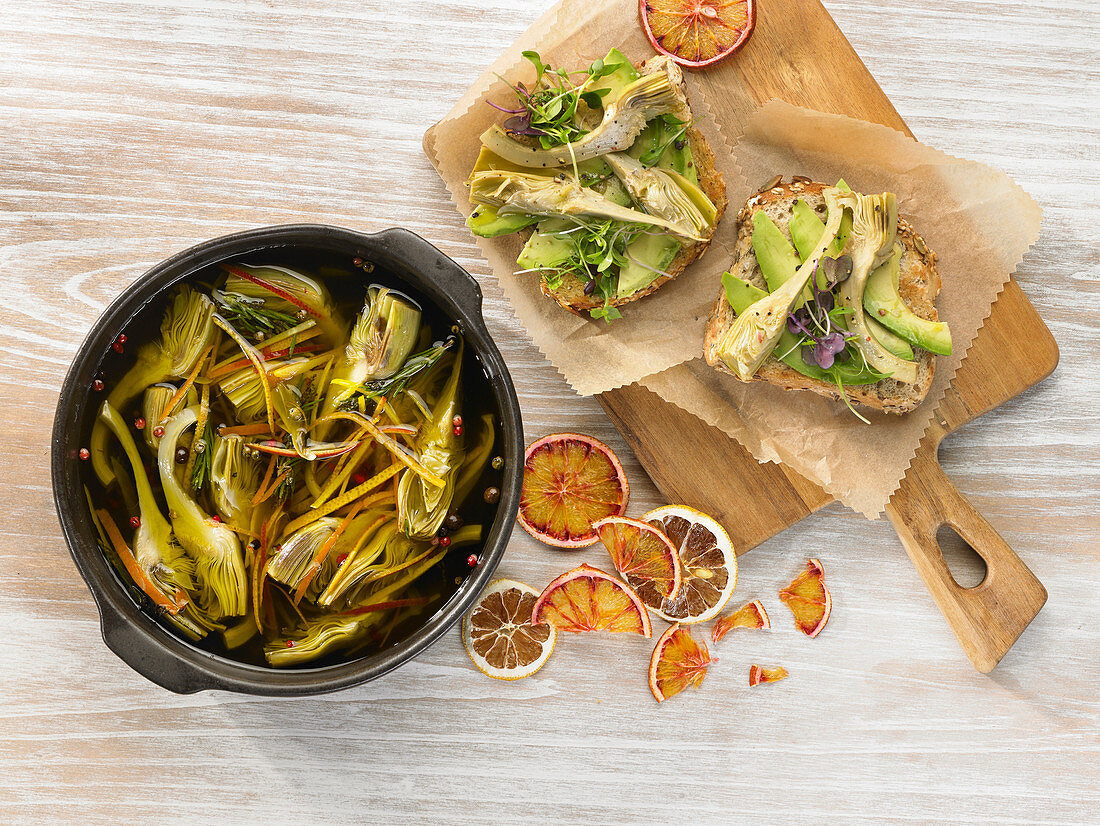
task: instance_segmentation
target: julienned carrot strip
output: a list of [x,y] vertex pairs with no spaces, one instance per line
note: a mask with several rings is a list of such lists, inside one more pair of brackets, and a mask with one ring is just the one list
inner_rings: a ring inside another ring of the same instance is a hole
[[[263,359],[279,359],[292,355],[291,349],[294,355],[316,352],[324,349],[321,345],[311,344],[305,344],[281,349],[266,348],[259,351]],[[249,365],[250,361],[246,358],[241,358],[220,363],[212,369],[209,375],[210,380],[215,381],[240,369]]]
[[103,509],[97,509],[96,513],[121,561],[135,583],[156,604],[174,615],[178,613],[188,604],[188,596],[178,588],[174,600],[169,598],[148,576],[138,563],[109,513]]
[[184,399],[192,386],[193,386],[207,356],[213,348],[210,344],[197,361],[192,371],[188,376],[183,385],[173,394],[168,403],[164,408],[165,414],[156,426],[162,427],[167,423],[179,402]]
[[283,507],[280,503],[260,528],[260,546],[257,558],[254,562],[252,574],[252,588],[255,619],[258,628],[262,633],[264,626],[261,616],[264,592],[263,588],[265,580],[264,569],[266,565],[269,540],[274,534],[274,529],[283,514]]
[[264,279],[255,276],[240,268],[231,265],[223,264],[222,267],[228,272],[261,287],[291,303],[315,317],[321,317],[321,313],[311,307],[285,290],[277,287]]
[[[290,523],[286,528],[287,532],[293,532],[306,525],[358,499],[380,485],[395,474],[400,469],[401,465],[394,463],[361,484],[327,503],[320,508],[307,512]],[[371,500],[366,500],[363,505],[371,504]],[[384,498],[389,498],[390,494],[388,490]]]
[[266,489],[273,475],[276,462],[276,458],[273,454],[270,459],[264,476],[256,493],[250,503],[255,506],[261,501],[261,495]]
[[256,504],[260,504],[266,501],[277,490],[279,486],[291,473],[291,469],[289,467],[273,480],[271,484],[262,494]]
[[293,599],[296,605],[301,600],[317,572],[319,572],[331,549],[362,507],[360,502],[346,515],[337,527],[316,552],[306,572],[295,591]]

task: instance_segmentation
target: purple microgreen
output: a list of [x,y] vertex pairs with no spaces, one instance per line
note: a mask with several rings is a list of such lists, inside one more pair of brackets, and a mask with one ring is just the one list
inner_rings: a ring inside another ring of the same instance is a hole
[[491,107],[505,113],[517,115],[528,111],[525,107],[523,108],[511,109],[503,107],[490,101],[486,101]]

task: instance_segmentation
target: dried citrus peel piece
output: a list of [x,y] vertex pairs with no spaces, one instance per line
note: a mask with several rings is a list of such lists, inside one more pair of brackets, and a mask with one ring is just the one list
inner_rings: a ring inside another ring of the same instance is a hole
[[533,624],[531,620],[532,610],[539,595],[537,590],[524,583],[506,579],[498,579],[489,584],[473,608],[463,617],[461,631],[463,643],[472,662],[485,674],[496,679],[512,681],[531,676],[540,669],[553,651],[557,637],[557,629],[547,624]]
[[784,667],[780,666],[773,668],[768,668],[754,664],[750,667],[749,682],[749,686],[753,687],[762,683],[775,682],[784,679],[789,676],[789,673]]
[[731,630],[735,628],[743,628],[769,630],[771,629],[770,619],[762,603],[758,599],[746,604],[733,613],[719,618],[712,629],[712,638],[714,642],[718,642]]
[[705,676],[709,665],[718,660],[711,657],[705,643],[693,640],[688,628],[679,623],[669,627],[658,640],[651,657],[649,680],[651,691],[658,702],[662,702],[689,687],[698,688]]
[[794,616],[796,626],[809,637],[816,637],[826,625],[831,611],[831,597],[824,580],[824,571],[819,560],[812,558],[807,561],[805,569],[784,589],[779,592],[779,598],[791,611]]
[[616,569],[636,591],[638,595],[647,606],[658,608],[663,600],[675,598],[681,584],[681,568],[678,553],[666,536],[658,528],[639,520],[616,516],[609,517],[594,524],[593,528],[607,549]]
[[627,584],[596,568],[583,564],[552,581],[540,595],[532,610],[532,624],[549,623],[559,630],[577,633],[605,630],[614,633],[636,633],[649,638],[653,633],[646,608],[637,595]]
[[621,515],[625,512],[630,487],[620,462],[611,449],[594,437],[573,433],[558,433],[541,438],[527,447],[518,521],[532,536],[549,545],[571,549],[589,546],[598,540],[592,524],[608,516]]

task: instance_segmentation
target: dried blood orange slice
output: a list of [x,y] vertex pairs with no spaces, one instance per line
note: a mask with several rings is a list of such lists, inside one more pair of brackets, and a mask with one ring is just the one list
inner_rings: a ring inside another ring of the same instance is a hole
[[646,607],[659,608],[663,600],[674,598],[681,585],[681,569],[677,551],[659,529],[639,520],[615,516],[599,521],[592,526],[608,551],[615,567],[636,592]]
[[720,617],[712,628],[712,638],[714,642],[718,642],[731,630],[735,628],[744,628],[770,630],[771,626],[769,617],[762,603],[757,599],[740,608],[732,614]]
[[488,585],[478,601],[462,620],[461,632],[463,643],[473,663],[484,673],[493,678],[512,681],[530,676],[540,669],[552,652],[557,638],[557,629],[547,624],[532,624],[532,611],[539,594],[537,590],[523,583],[507,579],[498,579]]
[[643,517],[644,521],[661,529],[677,550],[681,565],[681,586],[675,597],[654,608],[657,614],[670,622],[697,623],[711,619],[721,611],[732,595],[737,579],[737,560],[730,538],[724,529],[711,517],[687,506],[669,505],[651,511]]
[[595,543],[598,537],[592,527],[593,523],[609,516],[624,514],[628,500],[629,486],[619,460],[611,449],[597,439],[577,433],[557,433],[541,438],[527,447],[518,519],[523,528],[540,541],[562,548],[581,548]]
[[598,569],[583,564],[554,580],[546,587],[533,606],[531,620],[533,624],[549,623],[559,630],[577,633],[604,630],[617,633],[630,632],[651,638],[652,629],[646,608],[633,590],[625,583]]
[[659,703],[678,693],[690,685],[694,688],[698,688],[705,676],[709,665],[718,660],[711,658],[705,643],[694,641],[687,627],[674,623],[658,640],[651,657],[649,678],[651,691]]
[[747,42],[754,28],[756,0],[639,0],[639,9],[644,30],[651,43],[658,52],[671,56],[678,64],[694,68],[708,66],[736,52]]
[[779,592],[779,598],[791,611],[794,616],[796,627],[810,637],[816,637],[826,625],[831,611],[831,597],[824,581],[824,572],[819,560],[812,558],[807,561],[806,568],[784,589]]
[[773,682],[784,679],[790,675],[784,667],[780,666],[773,668],[767,668],[754,664],[750,666],[749,682],[749,686],[753,687],[762,683]]

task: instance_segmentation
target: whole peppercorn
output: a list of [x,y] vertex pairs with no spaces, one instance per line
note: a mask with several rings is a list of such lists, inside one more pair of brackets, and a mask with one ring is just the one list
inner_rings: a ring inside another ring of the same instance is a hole
[[131,517],[130,522],[131,527],[136,529],[140,527],[141,522],[139,516]]
[[90,457],[90,450],[83,447],[79,449],[79,458],[83,461],[87,461]]
[[121,332],[116,338],[116,342],[121,345],[125,345],[127,342],[127,336]]
[[449,532],[453,532],[461,528],[464,523],[464,521],[462,517],[455,513],[451,513],[444,520],[443,525],[447,530]]
[[500,489],[490,486],[484,492],[483,497],[485,502],[489,504],[495,504],[499,501],[500,493]]
[[139,430],[143,430],[146,426],[146,422],[144,418],[139,416],[134,421],[134,427]]
[[468,567],[472,568],[476,567],[479,561],[477,554],[470,554],[466,560]]
[[174,458],[177,464],[184,464],[188,461],[189,454],[188,448],[180,446],[176,450]]
[[450,536],[445,535],[438,538],[438,542],[441,547],[449,547],[452,541]]
[[103,391],[105,385],[102,379],[97,378],[92,382],[92,387],[94,391],[99,392]]
[[158,425],[159,426],[154,427],[153,432],[154,437],[159,438],[163,437],[165,430],[163,427]]
[[497,456],[492,459],[491,465],[493,469],[498,470],[502,469],[504,465],[504,460],[502,456]]

